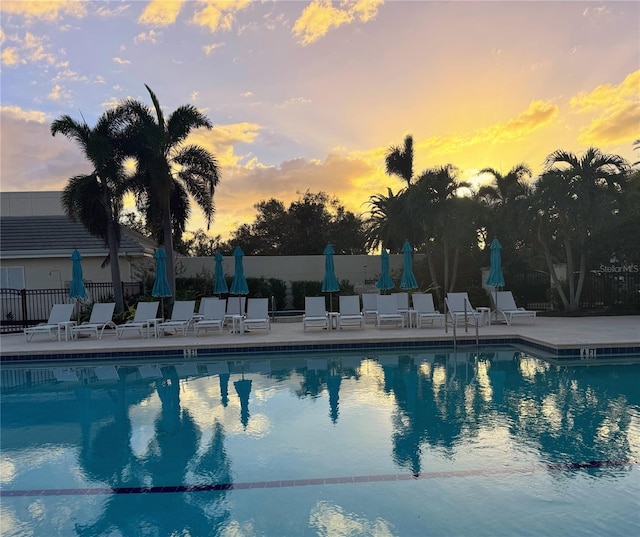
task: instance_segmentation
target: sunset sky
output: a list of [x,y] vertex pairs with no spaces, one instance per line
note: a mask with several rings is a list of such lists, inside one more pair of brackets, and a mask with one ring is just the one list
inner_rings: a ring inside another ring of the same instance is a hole
[[[215,194],[216,216],[210,233],[227,238],[230,231],[254,219],[256,202],[274,197],[288,204],[306,190],[337,196],[352,212],[363,213],[370,195],[403,188],[401,180],[384,175],[384,157],[390,145],[401,145],[406,134],[414,135],[416,172],[448,162],[460,168],[463,178],[475,179],[479,168],[492,167],[505,172],[522,161],[538,173],[546,156],[557,148],[580,154],[591,145],[634,161],[640,159],[631,142],[640,137],[640,2],[484,2],[374,1],[341,2],[205,1],[3,1],[0,5],[1,79],[1,191],[62,190],[70,177],[91,171],[78,148],[64,137],[50,135],[50,122],[64,113],[93,126],[98,116],[128,96],[152,105],[143,84],[153,88],[167,114],[189,102],[202,110],[216,127],[196,132],[190,139],[215,153],[221,168],[221,180]],[[202,215],[195,209],[189,229],[204,227]]]

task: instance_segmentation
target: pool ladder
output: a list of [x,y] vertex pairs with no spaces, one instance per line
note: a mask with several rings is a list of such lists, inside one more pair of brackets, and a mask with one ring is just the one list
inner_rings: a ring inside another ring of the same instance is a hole
[[[453,316],[448,316],[447,303],[445,300],[445,333],[448,333],[448,327],[451,326],[453,331],[454,350],[457,349],[457,324],[455,321]],[[479,349],[479,335],[478,322],[475,322],[475,340],[476,348]],[[465,333],[468,333],[468,328],[469,324],[467,320],[466,301],[465,304]],[[451,321],[449,321],[449,317],[451,317]]]

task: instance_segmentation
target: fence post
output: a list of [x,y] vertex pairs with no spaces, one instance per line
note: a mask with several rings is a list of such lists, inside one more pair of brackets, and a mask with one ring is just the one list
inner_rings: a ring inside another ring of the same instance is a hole
[[28,313],[26,293],[26,289],[21,289],[20,292],[22,312],[22,325],[23,329],[27,327],[28,325],[28,321],[27,317]]

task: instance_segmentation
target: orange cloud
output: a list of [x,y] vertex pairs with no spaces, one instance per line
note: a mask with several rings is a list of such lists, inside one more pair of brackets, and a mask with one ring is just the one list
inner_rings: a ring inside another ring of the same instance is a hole
[[570,100],[571,107],[578,113],[593,112],[599,113],[598,117],[594,118],[589,125],[581,129],[578,139],[584,143],[598,146],[630,141],[637,139],[640,128],[640,69],[630,74],[618,85],[607,84],[599,86],[590,92],[582,92]]
[[200,3],[204,3],[205,7],[196,12],[191,21],[198,26],[208,27],[212,33],[218,30],[230,30],[235,20],[235,14],[245,9],[251,4],[251,0],[237,0],[230,2],[227,0],[208,0]]
[[36,20],[43,20],[49,22],[56,22],[64,16],[72,16],[78,18],[84,17],[87,13],[86,7],[87,3],[74,0],[60,0],[38,1],[19,0],[17,1],[3,1],[0,5],[0,13],[16,15],[24,17],[29,22]]
[[459,154],[462,149],[483,144],[503,144],[522,140],[533,133],[553,123],[559,112],[558,106],[541,100],[531,101],[528,108],[509,121],[498,123],[460,135],[454,134],[447,136],[435,136],[419,141],[414,144],[416,152],[426,151],[431,157],[443,155]]
[[27,121],[31,121],[39,123],[44,123],[48,119],[46,114],[44,112],[35,110],[25,110],[15,106],[0,106],[0,112],[3,116],[12,118],[16,120]]
[[15,47],[8,47],[3,49],[0,58],[3,65],[11,67],[17,65],[20,61],[18,52]]
[[165,27],[173,24],[176,20],[182,8],[183,0],[152,0],[147,5],[138,19],[139,23],[148,25]]
[[220,167],[231,167],[240,166],[240,162],[247,157],[244,155],[237,155],[234,150],[234,145],[240,143],[252,143],[258,135],[261,128],[259,125],[251,123],[237,123],[239,124],[221,125],[216,125],[211,130],[200,129],[192,133],[187,140],[187,143],[200,145],[214,154]]
[[21,64],[43,62],[53,65],[56,61],[55,57],[46,50],[47,44],[46,38],[38,36],[30,32],[26,32],[23,40],[16,36],[5,38],[16,46],[6,47],[2,52],[2,64],[11,67]]
[[578,112],[583,112],[601,108],[607,108],[615,105],[621,102],[625,102],[629,99],[637,99],[640,94],[640,69],[628,75],[621,84],[617,85],[607,84],[601,85],[589,92],[582,92],[570,99],[570,105]]
[[[373,175],[377,175],[384,182],[384,174],[374,169],[369,162],[359,156],[330,154],[324,161],[299,158],[283,162],[278,166],[264,166],[254,159],[243,166],[223,167],[221,180],[216,190],[215,199],[216,205],[219,209],[211,230],[211,234],[221,234],[224,239],[228,238],[229,232],[236,229],[240,224],[253,222],[256,214],[254,206],[259,201],[275,198],[287,205],[298,198],[298,194],[307,191],[316,192],[321,190],[332,196],[337,196],[345,207],[358,215],[367,209],[362,204],[363,200],[368,198],[370,191],[362,192],[360,188]],[[189,229],[205,228],[204,218],[195,212],[189,223]],[[383,189],[376,180],[375,188]]]
[[583,142],[591,145],[600,146],[636,140],[640,132],[640,103],[637,99],[635,102],[629,102],[623,105],[613,108],[607,113],[593,120],[589,126],[581,130],[578,139]]
[[384,0],[360,0],[356,2],[343,2],[341,5],[344,9],[334,7],[331,0],[315,0],[305,8],[300,16],[295,22],[292,33],[299,38],[299,42],[304,45],[310,44],[327,34],[329,30],[357,20],[366,22],[373,18],[377,15],[378,8]]
[[528,108],[515,118],[505,123],[500,123],[481,130],[473,137],[478,139],[482,142],[489,141],[493,143],[501,143],[509,141],[522,139],[537,130],[551,123],[558,116],[558,106],[539,100],[531,102]]

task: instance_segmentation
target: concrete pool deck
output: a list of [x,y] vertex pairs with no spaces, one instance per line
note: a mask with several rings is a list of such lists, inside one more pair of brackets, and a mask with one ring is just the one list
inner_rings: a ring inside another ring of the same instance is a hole
[[[226,331],[222,334],[210,332],[197,337],[190,331],[187,336],[173,335],[156,338],[144,338],[131,334],[119,340],[113,330],[108,330],[100,341],[90,336],[71,341],[52,341],[45,335],[37,335],[28,343],[23,333],[0,335],[0,358],[8,361],[15,357],[41,359],[49,358],[53,355],[84,355],[133,351],[152,351],[226,348],[238,350],[271,347],[283,347],[305,345],[346,345],[364,343],[395,344],[405,342],[453,342],[453,334],[450,326],[447,334],[441,326],[422,328],[377,328],[369,323],[364,329],[350,328],[339,330],[310,329],[303,331],[302,322],[278,321],[273,323],[270,333],[263,330],[242,334],[233,334]],[[521,340],[522,342],[557,350],[568,349],[640,348],[640,316],[606,316],[602,317],[538,317],[534,325],[522,320],[509,326],[502,323],[479,327],[479,340]],[[458,340],[467,344],[475,342],[475,330],[472,326],[467,333],[459,326],[457,330]]]

